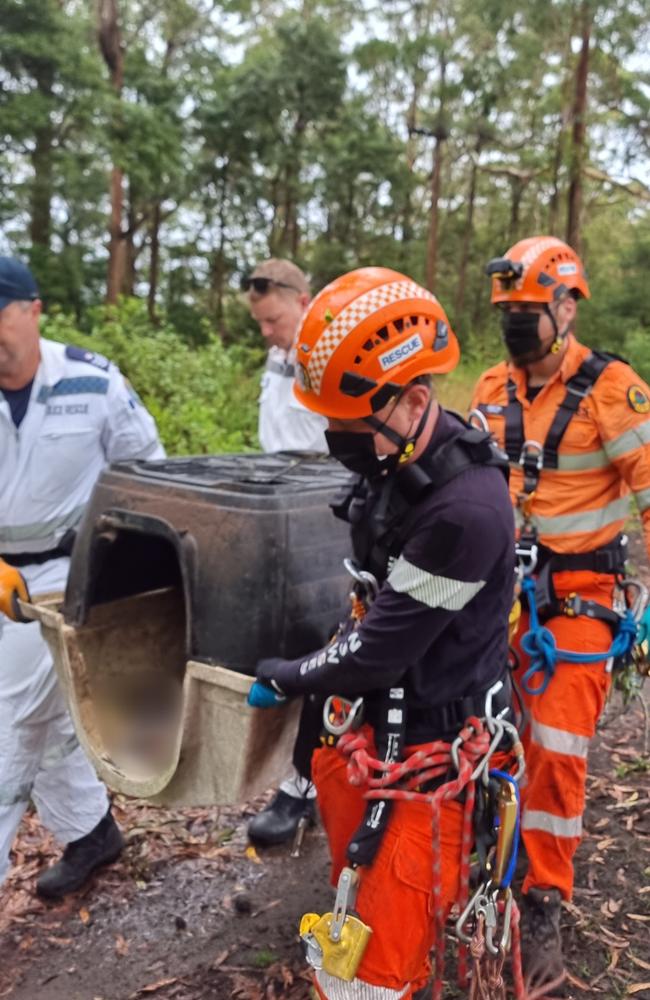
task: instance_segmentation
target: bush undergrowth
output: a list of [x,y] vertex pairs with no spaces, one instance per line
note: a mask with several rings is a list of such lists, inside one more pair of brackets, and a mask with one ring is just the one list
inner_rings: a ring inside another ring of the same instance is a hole
[[72,318],[54,310],[44,317],[42,332],[48,338],[103,354],[119,366],[156,420],[162,440],[169,454],[198,454],[257,450],[257,401],[259,394],[259,379],[264,357],[264,349],[238,345],[226,346],[214,332],[206,327],[204,344],[192,347],[167,321],[154,328],[147,315],[146,304],[139,299],[124,299],[116,307],[98,306],[90,312],[89,334],[80,332]]

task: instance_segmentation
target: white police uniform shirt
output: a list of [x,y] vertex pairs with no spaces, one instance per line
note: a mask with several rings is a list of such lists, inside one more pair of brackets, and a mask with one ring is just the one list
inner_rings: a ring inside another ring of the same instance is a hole
[[295,369],[295,357],[293,351],[288,352],[273,346],[268,353],[266,367],[262,375],[259,414],[258,435],[263,452],[292,451],[310,451],[324,453],[328,451],[324,433],[328,423],[324,417],[307,409],[298,401],[293,392]]
[[[33,597],[64,589],[70,561],[65,555],[26,565],[24,554],[48,552],[58,547],[66,533],[75,529],[98,476],[107,463],[120,460],[165,457],[154,422],[116,367],[100,355],[41,339],[41,361],[33,383],[27,411],[18,428],[14,425],[8,403],[0,390],[0,555],[22,554],[21,567]],[[109,808],[105,787],[99,780],[78,743],[48,648],[37,624],[14,623],[0,613],[0,884],[9,867],[9,853],[18,825],[30,799],[36,804],[40,818],[62,845],[90,833]]]
[[165,456],[153,420],[115,365],[103,357],[84,350],[41,339],[41,359],[33,384],[27,411],[18,429],[13,423],[8,402],[0,395],[0,554],[43,552],[56,548],[67,533],[77,527],[96,480],[107,463],[121,460],[158,458]]

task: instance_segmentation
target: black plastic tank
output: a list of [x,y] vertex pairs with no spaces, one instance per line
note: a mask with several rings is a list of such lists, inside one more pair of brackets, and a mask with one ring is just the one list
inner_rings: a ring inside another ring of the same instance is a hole
[[330,458],[298,453],[277,453],[175,458],[153,462],[137,461],[113,465],[102,474],[91,497],[75,543],[63,610],[67,624],[83,627],[93,607],[155,591],[177,591],[183,610],[185,657],[251,674],[259,657],[274,655],[293,657],[319,647],[331,635],[344,609],[350,582],[341,562],[350,552],[348,527],[333,516],[329,504],[349,482],[350,474]]

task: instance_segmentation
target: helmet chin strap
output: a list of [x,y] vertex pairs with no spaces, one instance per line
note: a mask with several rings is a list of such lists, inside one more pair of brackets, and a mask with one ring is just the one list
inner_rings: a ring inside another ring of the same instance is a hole
[[554,333],[554,337],[549,346],[539,359],[542,360],[550,354],[558,354],[570,331],[570,321],[565,327],[563,331],[560,331],[555,317],[548,303],[544,303],[544,309],[546,314],[549,318],[553,327]]
[[374,416],[366,417],[365,421],[375,432],[380,433],[398,447],[397,465],[402,464],[410,459],[425,425],[431,409],[431,398],[426,407],[419,421],[414,434],[407,436],[401,435],[391,427],[387,426],[386,422],[382,422]]

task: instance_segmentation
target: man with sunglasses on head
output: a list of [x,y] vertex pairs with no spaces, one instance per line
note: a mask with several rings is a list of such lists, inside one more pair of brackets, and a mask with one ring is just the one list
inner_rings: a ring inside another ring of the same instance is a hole
[[290,261],[282,259],[270,259],[258,265],[242,282],[251,315],[258,325],[269,350],[261,385],[258,434],[262,449],[266,452],[289,451],[313,451],[324,454],[327,450],[324,434],[326,424],[320,415],[312,413],[296,400],[292,390],[295,367],[294,339],[310,300],[309,284],[306,277],[299,267]]
[[[528,781],[523,793],[522,831],[529,867],[523,884],[522,943],[527,989],[553,991],[564,975],[560,930],[561,900],[571,899],[574,878],[573,859],[581,838],[588,748],[610,687],[612,660],[606,655],[620,621],[612,609],[622,594],[617,582],[625,570],[626,539],[623,533],[632,492],[642,519],[646,548],[650,554],[650,389],[628,364],[614,355],[592,350],[575,339],[579,301],[591,297],[582,262],[572,248],[555,237],[541,236],[522,240],[486,266],[492,281],[492,303],[500,308],[503,339],[510,358],[485,372],[475,388],[473,407],[480,411],[511,462],[510,490],[518,527],[517,549],[528,607],[536,606],[543,629],[530,632],[530,615],[523,614],[517,638],[527,633],[515,677],[531,722],[524,735]],[[542,671],[541,640],[571,654],[570,662],[558,655],[553,668]]]
[[[259,413],[259,440],[264,452],[299,451],[327,453],[324,432],[327,425],[323,417],[307,409],[296,398],[293,392],[295,369],[294,339],[310,300],[309,284],[302,270],[292,262],[284,259],[270,259],[260,264],[241,282],[251,314],[258,324],[269,349],[266,366],[262,377]],[[284,781],[269,805],[251,820],[248,829],[249,839],[258,846],[276,845],[292,840],[303,816],[313,825],[315,818],[315,789],[307,775],[308,767],[301,759],[301,728],[294,753],[295,768],[293,774]]]

